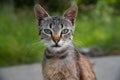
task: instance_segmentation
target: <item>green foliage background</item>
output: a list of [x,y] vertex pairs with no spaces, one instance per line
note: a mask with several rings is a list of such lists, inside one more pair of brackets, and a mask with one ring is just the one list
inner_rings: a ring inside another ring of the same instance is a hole
[[[40,62],[42,58],[44,49],[44,45],[40,42],[38,35],[37,25],[33,10],[33,5],[37,2],[41,3],[46,10],[48,10],[49,13],[53,15],[62,15],[63,11],[68,8],[71,4],[76,3],[77,3],[79,8],[79,12],[76,21],[76,28],[74,36],[74,42],[77,46],[78,48],[81,47],[86,47],[95,46],[100,47],[100,48],[105,51],[112,50],[116,50],[120,52],[120,1],[118,0],[69,0],[45,0],[36,1],[30,0],[26,0],[26,2],[20,2],[23,0],[16,0],[16,1],[12,0],[1,0],[1,4],[0,9],[1,9],[0,14],[0,66],[8,66],[15,65],[28,64],[36,62]],[[91,8],[89,8],[89,4],[90,5],[94,6]],[[17,1],[20,3],[18,6]]]

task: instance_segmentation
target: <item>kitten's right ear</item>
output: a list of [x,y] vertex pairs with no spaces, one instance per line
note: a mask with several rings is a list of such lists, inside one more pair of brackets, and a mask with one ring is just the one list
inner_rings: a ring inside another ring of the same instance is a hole
[[34,8],[34,12],[36,17],[38,21],[38,25],[39,24],[41,23],[41,19],[42,20],[44,19],[42,18],[49,17],[48,13],[38,4],[36,4]]

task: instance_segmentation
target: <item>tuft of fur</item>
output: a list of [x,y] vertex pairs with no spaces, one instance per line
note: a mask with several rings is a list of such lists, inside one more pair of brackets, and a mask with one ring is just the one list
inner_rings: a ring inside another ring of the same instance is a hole
[[[63,16],[59,17],[60,16],[49,16],[47,12],[38,4],[36,4],[34,8],[36,19],[37,17],[38,23],[38,28],[40,37],[42,42],[46,45],[46,49],[44,53],[44,57],[42,63],[42,70],[44,78],[44,80],[96,80],[96,78],[93,70],[92,65],[87,58],[88,57],[83,56],[80,52],[77,51],[72,41],[72,39],[74,31],[75,26],[74,24],[75,20],[78,10],[77,5],[75,5],[71,6],[68,10],[67,9]],[[67,29],[67,31],[66,33],[62,33],[62,32]],[[49,31],[48,33],[44,31],[47,29]]]

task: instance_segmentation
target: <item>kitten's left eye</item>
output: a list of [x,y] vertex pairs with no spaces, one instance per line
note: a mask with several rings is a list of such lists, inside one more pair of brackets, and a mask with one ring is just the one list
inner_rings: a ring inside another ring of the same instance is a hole
[[51,34],[51,30],[47,29],[44,29],[44,32],[48,34]]
[[61,33],[62,34],[64,34],[68,33],[69,30],[67,29],[63,29]]

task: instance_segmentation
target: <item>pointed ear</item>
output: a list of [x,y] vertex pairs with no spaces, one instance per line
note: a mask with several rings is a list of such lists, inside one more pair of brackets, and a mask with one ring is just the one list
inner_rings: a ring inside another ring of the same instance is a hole
[[48,13],[38,4],[36,4],[34,8],[34,12],[36,17],[38,21],[38,25],[39,24],[41,23],[41,19],[42,20],[44,19],[42,18],[49,17]]
[[65,11],[64,16],[65,18],[69,19],[72,23],[74,26],[74,22],[77,15],[78,9],[77,5],[72,5],[70,8]]

